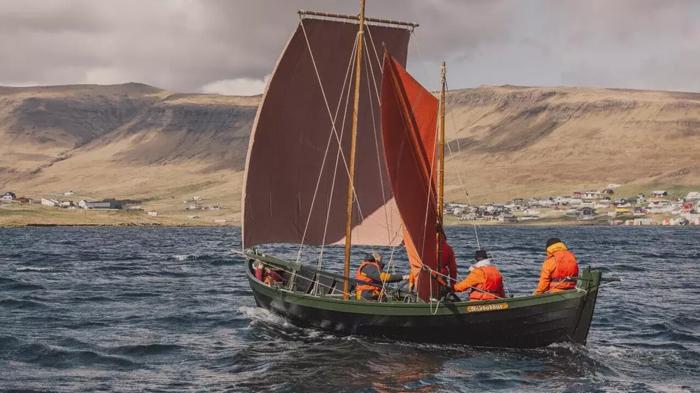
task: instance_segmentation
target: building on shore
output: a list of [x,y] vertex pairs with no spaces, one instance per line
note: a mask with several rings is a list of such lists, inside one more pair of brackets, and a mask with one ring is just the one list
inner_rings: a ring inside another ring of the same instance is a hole
[[17,198],[15,193],[11,192],[6,192],[0,196],[0,201],[7,202],[11,202],[15,200]]
[[58,200],[52,199],[42,198],[41,201],[41,205],[50,207],[54,207],[58,206],[60,202]]
[[93,201],[83,200],[79,201],[78,206],[84,209],[119,209],[122,207],[122,203],[114,199],[106,199],[98,201]]

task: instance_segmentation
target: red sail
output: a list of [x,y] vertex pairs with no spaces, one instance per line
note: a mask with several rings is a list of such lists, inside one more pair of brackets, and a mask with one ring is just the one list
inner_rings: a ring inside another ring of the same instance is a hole
[[422,266],[437,270],[436,224],[437,220],[436,161],[435,156],[436,148],[438,101],[432,94],[411,77],[396,59],[386,54],[384,60],[384,69],[381,98],[382,131],[383,143],[389,177],[396,202],[403,222],[404,240],[411,265],[411,272],[416,281],[415,285],[420,299],[427,300],[438,293],[438,284]]

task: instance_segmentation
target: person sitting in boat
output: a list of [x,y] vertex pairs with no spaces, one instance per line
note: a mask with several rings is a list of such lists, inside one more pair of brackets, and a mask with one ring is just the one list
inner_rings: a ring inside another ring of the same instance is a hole
[[275,269],[272,269],[268,267],[265,267],[264,272],[264,283],[269,286],[272,286],[277,285],[283,282],[283,279],[280,273],[280,272]]
[[356,272],[355,278],[357,281],[376,285],[368,285],[358,284],[356,288],[356,299],[378,300],[382,294],[381,293],[383,283],[390,283],[408,280],[408,275],[392,274],[383,271],[384,267],[381,256],[377,253],[366,254],[361,264]]
[[550,238],[546,244],[546,249],[547,257],[542,265],[539,282],[534,293],[535,295],[572,289],[576,287],[576,278],[578,275],[578,264],[575,256],[559,238]]
[[454,292],[458,292],[471,291],[469,295],[469,300],[491,300],[505,297],[502,275],[497,267],[492,264],[486,250],[480,249],[475,252],[475,259],[476,263],[469,268],[469,273],[466,278],[452,287]]

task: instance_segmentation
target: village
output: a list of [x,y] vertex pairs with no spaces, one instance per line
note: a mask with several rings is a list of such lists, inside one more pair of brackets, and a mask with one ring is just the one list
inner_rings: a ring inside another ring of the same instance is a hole
[[642,226],[649,225],[700,225],[700,191],[692,191],[680,198],[672,198],[666,190],[651,190],[649,194],[641,193],[632,197],[615,197],[615,190],[619,185],[611,184],[601,190],[591,191],[578,191],[566,196],[553,196],[541,198],[515,198],[504,203],[490,203],[478,205],[454,202],[446,204],[444,214],[462,223],[494,224],[498,223],[509,224],[523,223],[544,224],[550,223],[626,225]]
[[[13,192],[8,191],[0,194],[0,208],[15,206],[38,212],[48,217],[52,212],[69,211],[90,211],[106,213],[123,213],[129,217],[136,218],[141,217],[153,220],[163,218],[164,214],[160,210],[144,208],[140,200],[108,198],[104,199],[94,199],[76,198],[78,194],[72,191],[62,192],[39,198],[20,196]],[[181,202],[183,207],[172,206],[164,207],[166,217],[177,219],[177,224],[181,224],[183,220],[189,221],[194,225],[217,225],[225,224],[231,221],[216,214],[224,208],[218,203],[209,203],[203,198],[199,196],[194,196]],[[172,220],[162,220],[164,225],[173,224]],[[151,223],[158,225],[158,220]]]
[[[471,204],[460,202],[447,202],[444,211],[447,224],[481,224],[596,225],[632,225],[636,226],[659,225],[700,225],[700,191],[690,191],[679,197],[672,197],[666,190],[654,190],[631,197],[617,197],[615,191],[618,185],[611,184],[597,191],[574,191],[571,195],[534,198],[515,198],[504,203]],[[41,208],[99,211],[117,211],[153,219],[163,217],[163,212],[155,209],[144,209],[142,201],[110,198],[106,199],[93,199],[75,198],[76,193],[68,191],[36,199],[18,195],[9,191],[0,194],[0,204],[37,205]],[[209,225],[236,224],[217,214],[223,207],[218,203],[209,203],[198,195],[182,201],[182,207],[169,207],[165,214],[182,216],[178,224]]]

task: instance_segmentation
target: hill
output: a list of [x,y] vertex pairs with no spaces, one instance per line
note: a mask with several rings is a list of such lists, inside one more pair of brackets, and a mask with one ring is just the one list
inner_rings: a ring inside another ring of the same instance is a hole
[[456,152],[447,168],[451,186],[447,195],[458,199],[460,187],[456,174],[460,173],[472,197],[477,201],[504,200],[519,196],[543,196],[569,193],[579,189],[598,189],[610,183],[623,184],[622,192],[632,193],[651,188],[685,188],[700,186],[700,94],[694,93],[585,88],[541,88],[502,86],[460,90],[451,94],[448,103],[447,127],[451,151]]
[[[141,84],[131,83],[111,86],[84,85],[18,88],[0,87],[0,189],[38,198],[74,191],[75,199],[112,197],[142,201],[143,207],[186,220],[191,214],[184,211],[182,202],[195,196],[224,208],[216,213],[197,213],[237,223],[243,169],[249,134],[260,97],[238,97],[196,94],[179,94]],[[629,194],[647,188],[686,188],[700,186],[700,93],[688,93],[587,88],[542,88],[507,86],[484,87],[454,91],[449,94],[447,120],[450,156],[447,169],[447,199],[465,200],[463,182],[473,201],[500,201],[515,197],[566,194],[578,189],[599,188],[609,183],[620,183]]]

